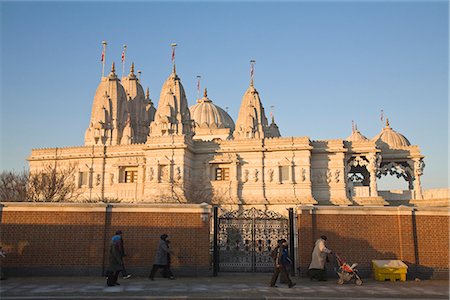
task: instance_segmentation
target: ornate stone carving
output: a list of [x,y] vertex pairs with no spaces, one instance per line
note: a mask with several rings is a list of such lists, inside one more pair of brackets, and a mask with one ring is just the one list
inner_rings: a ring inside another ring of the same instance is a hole
[[273,182],[274,177],[274,173],[273,169],[269,169],[268,172],[268,176],[269,182]]
[[340,180],[340,171],[341,170],[337,169],[336,168],[334,176],[335,182],[336,183],[338,183]]
[[329,168],[326,172],[326,181],[327,183],[331,183],[332,179],[332,172]]
[[150,167],[148,171],[148,177],[149,181],[153,181],[154,177],[154,171],[153,167]]
[[101,182],[101,174],[97,174],[96,177],[96,186],[99,186]]
[[376,175],[379,179],[383,175],[388,175],[386,174],[394,175],[398,178],[402,177],[407,181],[409,180],[412,173],[413,173],[411,168],[409,167],[411,166],[405,166],[400,163],[395,162],[391,162],[379,168],[379,170]]
[[301,170],[301,181],[304,182],[306,181],[306,171],[303,167]]
[[110,173],[109,176],[110,181],[110,185],[113,185],[114,183],[114,173]]
[[245,169],[244,172],[243,176],[243,180],[241,180],[245,183],[248,182],[249,178],[249,170]]
[[368,165],[368,161],[359,155],[355,157],[350,159],[349,164],[351,166],[366,166]]
[[175,179],[178,183],[180,181],[182,177],[181,174],[181,168],[178,166],[176,169]]
[[425,166],[423,159],[418,159],[420,160],[414,160],[414,166],[415,174],[419,176],[423,175],[423,171]]
[[258,169],[254,169],[254,181],[257,182],[258,182],[259,178],[258,179],[259,171]]

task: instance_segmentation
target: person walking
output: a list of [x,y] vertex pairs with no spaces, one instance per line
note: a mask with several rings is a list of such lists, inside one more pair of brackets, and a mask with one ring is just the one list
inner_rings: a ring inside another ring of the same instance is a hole
[[121,251],[120,235],[114,235],[111,241],[109,251],[109,266],[107,272],[107,285],[110,286],[121,285],[117,282],[119,273],[123,270],[123,263]]
[[154,276],[158,269],[162,268],[166,274],[171,271],[170,270],[168,264],[168,254],[172,254],[173,253],[169,248],[166,241],[169,235],[165,234],[161,234],[156,254],[154,263],[150,273],[149,278],[150,280],[154,280]]
[[[175,279],[173,274],[170,268],[171,264],[171,255],[170,251],[168,252],[167,253],[167,267],[163,269],[162,268],[161,275],[165,278],[167,278],[171,280]],[[170,240],[166,239],[166,243],[168,248],[170,248]]]
[[126,256],[124,248],[123,232],[121,230],[117,230],[115,234],[119,236],[120,236],[120,249],[119,249],[122,260],[122,273],[123,279],[128,279],[132,276],[126,270],[124,263],[124,257]]
[[327,260],[327,255],[334,253],[329,249],[328,249],[326,245],[327,238],[324,234],[315,242],[315,246],[312,253],[312,259],[307,274],[311,280],[315,279],[319,281],[326,281],[326,277],[325,264]]
[[290,265],[291,261],[288,255],[288,247],[286,239],[280,239],[276,247],[273,251],[274,262],[275,266],[274,273],[270,282],[270,287],[277,287],[276,282],[280,273],[282,273],[286,279],[289,288],[291,288],[297,284],[292,282],[287,271],[287,266]]

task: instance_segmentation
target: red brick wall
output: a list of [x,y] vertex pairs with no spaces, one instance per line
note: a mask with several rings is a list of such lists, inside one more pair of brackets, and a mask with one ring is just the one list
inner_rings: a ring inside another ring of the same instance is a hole
[[[110,239],[116,230],[122,229],[127,256],[125,262],[128,271],[137,275],[148,275],[153,262],[159,237],[162,233],[168,233],[175,254],[172,261],[173,269],[177,275],[210,275],[210,232],[209,222],[203,222],[199,212],[166,210],[155,211],[134,209],[133,211],[113,207],[110,213],[106,214],[106,206],[95,209],[55,210],[51,211],[35,210],[36,205],[31,205],[29,210],[23,208],[19,210],[4,209],[1,213],[0,243],[7,252],[7,258],[2,260],[2,264],[9,275],[50,275],[54,274],[101,275],[108,263],[108,247]],[[361,271],[368,277],[371,272],[371,259],[400,259],[409,265],[408,278],[437,278],[448,277],[449,263],[449,218],[446,214],[417,212],[412,213],[410,209],[403,213],[389,213],[335,213],[329,214],[321,213],[325,208],[313,208],[301,211],[297,216],[298,242],[298,260],[302,276],[307,272],[315,240],[322,234],[327,235],[329,247],[350,262],[357,262]]]
[[[326,235],[328,247],[351,263],[357,262],[360,270],[368,277],[371,272],[371,261],[377,259],[398,259],[404,261],[409,267],[409,278],[448,278],[449,262],[449,216],[429,215],[401,215],[389,214],[385,215],[373,214],[323,214],[312,211],[304,210],[298,217],[297,221],[298,227],[298,257],[301,274],[305,274],[311,260],[311,255],[315,240],[322,235]],[[333,261],[326,267],[331,271],[335,265]]]
[[2,266],[8,275],[51,275],[56,274],[101,275],[104,271],[108,264],[109,243],[116,230],[122,229],[126,253],[125,264],[128,271],[133,274],[148,275],[154,259],[160,235],[164,233],[168,234],[171,241],[171,247],[175,253],[172,260],[172,266],[177,275],[181,274],[194,275],[208,273],[210,260],[209,223],[201,221],[200,212],[147,211],[141,212],[125,212],[121,209],[119,213],[113,209],[107,216],[106,207],[100,207],[99,211],[36,211],[35,209],[16,211],[4,209],[1,214],[1,222],[0,243],[8,256],[2,260]]
[[103,238],[105,213],[92,212],[88,213],[80,212],[48,212],[12,211],[2,213],[1,236],[1,244],[7,255],[7,259],[2,259],[3,267],[7,268],[11,266],[18,268],[62,269],[66,267],[74,266],[78,268],[101,267],[103,247],[101,242]]

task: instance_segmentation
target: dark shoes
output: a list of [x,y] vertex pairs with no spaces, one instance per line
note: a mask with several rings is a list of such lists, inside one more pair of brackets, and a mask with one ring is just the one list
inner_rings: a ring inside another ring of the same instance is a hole
[[270,285],[270,287],[279,287],[276,285]]
[[153,277],[149,277],[150,280],[153,281],[154,281],[154,278]]
[[291,283],[287,286],[290,288],[291,288],[297,284],[295,283]]

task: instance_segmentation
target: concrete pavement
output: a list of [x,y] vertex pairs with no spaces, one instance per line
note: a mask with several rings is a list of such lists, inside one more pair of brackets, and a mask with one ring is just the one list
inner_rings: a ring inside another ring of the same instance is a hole
[[318,300],[331,299],[449,299],[449,282],[444,280],[409,281],[403,282],[380,282],[365,278],[363,286],[357,286],[353,283],[338,285],[334,279],[324,282],[311,281],[306,278],[293,277],[293,281],[298,284],[291,289],[280,283],[276,289],[268,286],[271,274],[224,274],[214,277],[188,277],[171,280],[156,278],[152,281],[142,277],[133,277],[127,280],[119,279],[120,286],[107,287],[105,278],[99,277],[29,277],[11,278],[0,282],[0,300],[34,299],[157,299],[314,299]]

